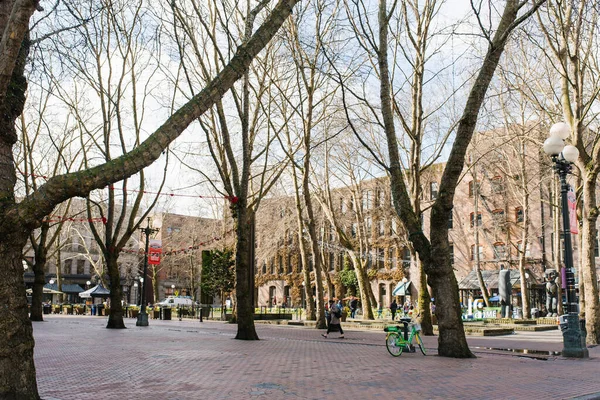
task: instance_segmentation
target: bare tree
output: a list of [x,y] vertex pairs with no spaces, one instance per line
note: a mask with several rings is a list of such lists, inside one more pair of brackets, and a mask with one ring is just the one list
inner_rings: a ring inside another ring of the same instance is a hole
[[[393,13],[398,3],[394,2],[390,7],[386,0],[381,0],[378,7],[377,30],[363,22],[361,26],[368,26],[367,34],[360,36],[365,39],[361,44],[374,53],[379,83],[379,102],[380,111],[376,112],[376,120],[386,137],[387,161],[380,158],[379,162],[389,175],[395,210],[408,232],[408,236],[422,263],[434,296],[438,301],[436,309],[440,330],[439,340],[439,355],[454,357],[473,357],[466,341],[462,324],[458,287],[449,256],[448,219],[452,210],[455,191],[464,165],[465,155],[476,125],[478,114],[510,33],[537,10],[544,1],[534,2],[528,10],[521,11],[528,2],[513,0],[507,1],[503,11],[498,17],[498,23],[494,29],[484,22],[482,16],[483,2],[471,3],[483,37],[489,47],[481,63],[457,126],[454,141],[440,182],[438,196],[431,206],[430,231],[428,238],[423,231],[420,216],[414,208],[406,182],[406,177],[398,147],[398,137],[395,126],[393,94],[389,55],[389,34]],[[495,9],[490,2],[486,12],[493,13]],[[365,8],[364,4],[360,3],[359,9]]]
[[[230,97],[217,101],[214,107],[199,122],[205,136],[211,162],[216,168],[219,179],[219,186],[203,171],[195,169],[214,185],[214,189],[231,200],[230,209],[236,224],[237,239],[236,248],[236,297],[238,333],[235,338],[245,340],[258,340],[254,325],[255,247],[255,216],[260,202],[267,194],[281,174],[288,162],[285,158],[278,159],[276,148],[281,130],[286,124],[286,120],[278,121],[278,111],[274,104],[270,71],[281,66],[277,55],[279,40],[266,45],[264,53],[257,57],[245,73],[239,86],[232,88]],[[221,69],[231,55],[231,49],[225,51],[218,45],[223,39],[230,43],[246,43],[251,37],[257,15],[268,5],[269,1],[259,1],[254,7],[251,1],[230,3],[218,1],[205,2],[193,1],[187,6],[171,4],[175,15],[174,27],[181,59],[181,67],[185,72],[184,84],[189,87],[178,86],[185,93],[194,93],[194,81],[209,81],[215,72]],[[192,52],[182,46],[185,41],[191,43]],[[232,15],[231,19],[223,19],[221,15]],[[235,111],[235,116],[228,112],[229,107]]]
[[23,280],[22,251],[31,231],[40,226],[43,219],[61,202],[76,196],[87,196],[89,192],[129,177],[157,160],[165,149],[194,121],[214,105],[244,73],[254,58],[270,41],[290,14],[297,0],[280,0],[264,19],[262,25],[242,44],[216,77],[208,82],[203,90],[184,104],[139,146],[127,153],[106,163],[68,174],[53,177],[18,203],[15,198],[15,187],[16,175],[13,151],[13,146],[18,140],[15,130],[15,120],[21,114],[27,82],[24,76],[24,70],[29,48],[28,44],[29,22],[39,3],[35,1],[4,1],[0,5],[0,30],[2,37],[0,44],[0,107],[1,111],[0,160],[0,196],[2,203],[0,218],[3,222],[0,228],[0,265],[4,273],[0,286],[0,302],[11,305],[0,310],[0,331],[4,332],[0,353],[0,396],[6,398],[39,399],[36,381],[33,354],[34,343],[31,324],[27,315],[27,305]]

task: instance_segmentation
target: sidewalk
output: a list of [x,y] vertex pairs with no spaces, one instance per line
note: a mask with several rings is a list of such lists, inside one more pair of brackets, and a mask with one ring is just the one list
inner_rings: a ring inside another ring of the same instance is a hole
[[[591,348],[589,360],[571,360],[555,356],[542,360],[515,356],[511,353],[484,348],[513,348],[535,350],[560,351],[562,347],[560,332],[522,332],[506,337],[469,337],[468,341],[478,359],[451,359],[408,352],[395,359],[386,352],[384,332],[347,329],[346,339],[322,338],[319,331],[302,327],[256,325],[260,341],[233,341],[237,326],[220,322],[172,321],[151,320],[149,328],[136,327],[134,319],[126,319],[127,330],[105,330],[106,319],[101,317],[45,315],[46,322],[34,323],[35,357],[40,394],[44,400],[93,399],[360,399],[541,399],[600,398],[600,347]],[[437,337],[426,337],[424,341],[431,355],[436,353]]]

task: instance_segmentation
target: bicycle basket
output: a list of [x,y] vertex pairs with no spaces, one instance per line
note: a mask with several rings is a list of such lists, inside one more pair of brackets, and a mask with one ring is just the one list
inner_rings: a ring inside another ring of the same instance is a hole
[[399,331],[398,326],[387,326],[384,328],[384,332],[397,332]]

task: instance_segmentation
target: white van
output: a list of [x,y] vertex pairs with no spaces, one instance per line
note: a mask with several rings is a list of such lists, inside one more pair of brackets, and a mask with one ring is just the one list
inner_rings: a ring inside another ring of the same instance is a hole
[[194,306],[196,305],[192,298],[188,296],[189,297],[180,297],[170,296],[158,303],[157,304],[158,306],[167,307],[179,307],[177,306],[185,307],[189,307]]

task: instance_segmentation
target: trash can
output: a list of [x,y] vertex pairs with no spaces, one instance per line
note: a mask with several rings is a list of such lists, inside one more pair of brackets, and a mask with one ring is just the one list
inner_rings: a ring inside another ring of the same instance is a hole
[[94,316],[96,315],[96,305],[94,304],[92,304],[91,309],[91,315]]
[[172,313],[172,309],[168,307],[163,307],[162,310],[163,316],[163,320],[171,320]]
[[51,314],[51,306],[46,304],[44,305],[43,306],[43,314]]
[[96,306],[96,315],[101,316],[102,316],[102,312],[104,308],[104,305],[103,304],[99,304],[97,305]]

